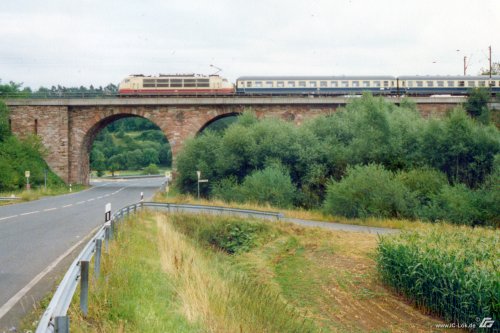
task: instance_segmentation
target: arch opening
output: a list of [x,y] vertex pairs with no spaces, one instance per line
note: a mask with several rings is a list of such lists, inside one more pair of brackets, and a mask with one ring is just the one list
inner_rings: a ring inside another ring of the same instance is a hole
[[233,112],[229,113],[226,113],[215,117],[210,120],[201,127],[195,135],[201,135],[205,130],[209,130],[217,132],[222,132],[233,123],[236,122],[237,118],[242,114],[238,112]]
[[83,139],[80,152],[80,165],[78,178],[85,184],[89,183],[91,176],[96,176],[132,174],[158,174],[163,170],[170,169],[172,164],[172,149],[165,133],[157,124],[142,116],[131,114],[117,114],[102,119],[89,129]]

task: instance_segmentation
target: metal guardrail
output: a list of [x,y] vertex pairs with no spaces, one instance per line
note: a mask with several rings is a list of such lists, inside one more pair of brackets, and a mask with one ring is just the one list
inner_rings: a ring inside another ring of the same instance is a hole
[[106,212],[105,222],[103,226],[99,229],[72,263],[58,287],[40,320],[35,333],[65,333],[69,332],[69,320],[67,312],[79,282],[80,284],[80,307],[85,316],[88,310],[88,286],[89,264],[95,253],[94,270],[94,275],[98,277],[100,270],[100,259],[103,240],[107,250],[109,241],[113,236],[115,223],[119,221],[131,213],[135,213],[138,209],[147,208],[151,208],[157,210],[165,210],[169,212],[200,212],[223,215],[231,215],[281,220],[284,214],[280,213],[212,206],[181,204],[146,202],[139,202],[122,208],[109,217]]
[[9,201],[16,200],[20,200],[23,198],[17,197],[0,197],[0,201]]

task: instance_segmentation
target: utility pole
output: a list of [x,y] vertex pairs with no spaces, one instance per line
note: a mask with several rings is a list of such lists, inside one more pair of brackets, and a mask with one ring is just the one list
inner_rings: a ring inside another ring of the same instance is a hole
[[492,75],[492,55],[491,44],[489,47],[489,77],[491,83]]
[[464,76],[466,76],[467,64],[467,56],[464,56],[464,64],[463,68],[464,72]]

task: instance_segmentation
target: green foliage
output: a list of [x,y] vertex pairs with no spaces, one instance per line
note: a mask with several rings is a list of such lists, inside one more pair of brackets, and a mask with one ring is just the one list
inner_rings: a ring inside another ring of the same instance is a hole
[[247,201],[262,204],[269,204],[278,207],[288,207],[292,206],[295,194],[295,188],[288,173],[279,166],[272,165],[262,170],[257,170],[245,178],[241,185],[237,184],[234,178],[228,178],[224,179],[214,187],[213,192],[214,196],[222,199],[226,201]]
[[448,185],[446,175],[434,169],[426,168],[418,168],[403,172],[399,172],[395,177],[410,190],[420,205],[425,205],[430,203],[435,195],[439,193],[444,186]]
[[98,134],[93,145],[90,158],[91,164],[91,168],[98,171],[109,170],[113,172],[119,170],[136,170],[147,167],[151,164],[166,166],[171,166],[172,162],[172,155],[170,146],[162,131],[153,123],[149,120],[138,117],[129,117],[114,122],[109,125]]
[[470,119],[462,109],[458,108],[453,111],[450,116],[442,120],[430,120],[422,134],[420,149],[420,155],[427,165],[431,166],[440,170],[447,174],[449,181],[456,183],[460,182],[464,183],[470,187],[478,187],[484,180],[487,175],[491,173],[495,154],[500,153],[500,138],[499,131],[493,126],[483,126]]
[[[228,200],[242,201],[248,199],[243,191],[243,185],[250,175],[271,165],[278,164],[287,172],[296,191],[293,204],[307,208],[320,207],[327,196],[327,184],[329,179],[335,180],[339,191],[342,187],[341,183],[347,172],[358,165],[376,164],[393,174],[378,171],[388,177],[389,184],[379,184],[375,178],[365,178],[366,195],[358,196],[354,202],[366,201],[367,206],[357,209],[348,202],[344,205],[338,204],[339,210],[348,216],[366,216],[370,215],[436,218],[442,214],[428,214],[432,202],[440,196],[450,198],[441,189],[449,182],[453,184],[464,184],[473,191],[474,206],[479,212],[473,223],[491,223],[493,202],[492,190],[481,189],[493,170],[494,156],[500,152],[500,132],[493,126],[486,126],[470,118],[464,110],[458,108],[442,119],[427,119],[422,117],[411,100],[404,99],[398,107],[381,98],[365,95],[361,98],[354,99],[347,107],[329,115],[318,116],[298,127],[289,122],[270,118],[258,119],[250,112],[246,112],[224,131],[219,133],[209,131],[186,143],[177,160],[177,166],[180,176],[176,179],[182,192],[196,193],[196,170],[202,171],[202,177],[210,180],[212,187],[204,186],[200,189],[204,196],[215,196]],[[488,193],[488,200],[479,199],[479,189]],[[345,186],[344,190],[354,195],[355,191]],[[262,201],[257,195],[250,194],[253,200]],[[384,203],[382,198],[396,194]],[[335,203],[324,203],[333,210]],[[346,212],[347,206],[356,211]]]
[[500,232],[477,228],[450,228],[440,227],[424,232],[408,232],[393,236],[382,237],[379,243],[377,260],[378,268],[384,282],[403,294],[417,305],[423,307],[444,318],[447,322],[462,323],[477,323],[477,318],[489,317],[496,321],[500,320],[500,276],[498,272],[498,263],[500,259]]
[[159,169],[157,165],[155,164],[150,164],[150,165],[145,168],[144,168],[142,173],[145,175],[155,175],[159,174]]
[[9,112],[7,107],[4,102],[0,100],[0,142],[4,141],[5,139],[11,135],[10,129],[9,126]]
[[26,183],[25,171],[30,170],[30,184],[34,187],[44,184],[44,180],[45,170],[47,170],[47,184],[49,187],[62,185],[63,183],[59,177],[52,173],[43,158],[43,147],[39,138],[35,136],[28,137],[24,140],[20,140],[14,136],[9,136],[4,141],[0,141],[0,190],[14,190],[24,188]]
[[324,205],[325,211],[332,214],[342,215],[348,217],[366,217],[370,216],[385,217],[398,217],[410,215],[411,208],[415,200],[412,194],[392,172],[385,169],[380,165],[371,164],[366,166],[348,167],[346,176],[340,181],[333,181],[328,185],[327,194]]
[[470,116],[478,119],[485,124],[489,124],[489,111],[487,103],[489,102],[490,98],[490,92],[488,88],[481,87],[479,88],[475,88],[470,90],[467,100],[464,106],[466,111]]
[[253,224],[236,220],[223,223],[213,223],[200,235],[202,240],[230,254],[247,252],[256,245],[255,242],[256,235],[264,228],[264,224]]

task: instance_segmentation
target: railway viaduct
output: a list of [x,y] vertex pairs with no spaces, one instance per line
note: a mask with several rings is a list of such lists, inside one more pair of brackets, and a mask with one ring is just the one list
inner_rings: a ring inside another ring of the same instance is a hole
[[[249,108],[259,117],[275,116],[299,124],[305,119],[333,112],[348,102],[350,98],[342,97],[316,96],[312,97],[234,97],[204,97],[107,98],[88,99],[12,99],[6,101],[10,111],[10,125],[13,133],[21,137],[30,134],[39,135],[48,152],[47,162],[54,172],[67,182],[89,184],[89,154],[94,139],[101,129],[116,120],[126,117],[141,117],[149,119],[163,131],[172,148],[173,160],[182,147],[186,139],[195,135],[204,129],[210,123],[223,117],[238,114]],[[463,102],[463,98],[453,97],[444,98],[414,98],[422,116],[442,115],[455,106]],[[395,103],[401,102],[398,98],[388,98]]]

